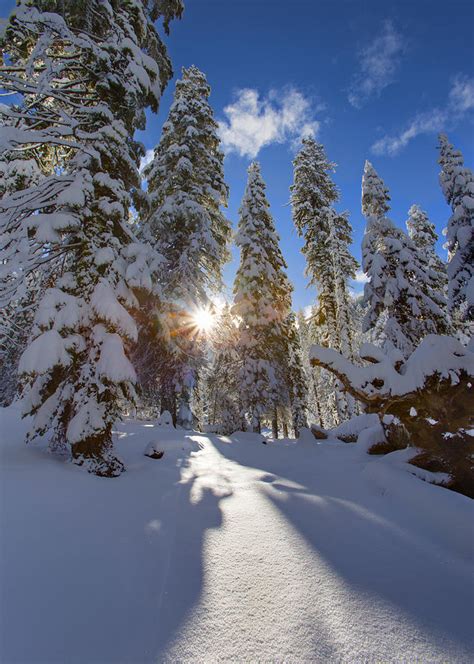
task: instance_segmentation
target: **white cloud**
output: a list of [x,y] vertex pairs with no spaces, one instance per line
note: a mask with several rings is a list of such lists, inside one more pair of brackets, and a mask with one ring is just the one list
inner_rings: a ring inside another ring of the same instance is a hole
[[440,132],[448,126],[453,125],[465,117],[468,113],[474,109],[474,79],[459,75],[453,81],[446,105],[441,108],[436,108],[426,112],[419,113],[410,121],[405,129],[395,136],[385,136],[378,140],[372,145],[371,150],[375,155],[386,155],[393,156],[397,154],[413,139],[419,135],[423,134]]
[[303,309],[304,318],[307,319],[312,316],[314,305],[306,305]]
[[271,92],[267,97],[261,98],[257,90],[247,88],[237,91],[235,101],[223,109],[227,119],[219,122],[219,132],[224,151],[228,153],[235,152],[242,156],[246,156],[252,159],[256,157],[262,148],[273,143],[298,142],[303,136],[316,136],[319,130],[320,124],[315,118],[310,100],[294,88],[289,88]]
[[382,30],[367,47],[359,53],[359,70],[354,77],[348,96],[349,101],[355,108],[360,108],[372,97],[380,95],[384,88],[392,83],[402,55],[406,48],[406,44],[401,34],[396,31],[391,21],[384,21]]
[[153,149],[148,149],[145,154],[141,159],[139,168],[140,174],[148,164],[153,160],[154,156],[154,149],[152,148]]
[[360,269],[356,271],[356,275],[354,281],[361,284],[365,284],[368,280],[368,276]]

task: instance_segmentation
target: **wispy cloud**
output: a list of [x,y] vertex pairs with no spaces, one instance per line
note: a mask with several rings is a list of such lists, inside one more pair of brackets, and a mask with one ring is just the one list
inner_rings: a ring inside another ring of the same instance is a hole
[[256,89],[245,88],[237,91],[234,102],[223,109],[227,119],[219,122],[219,133],[225,153],[235,152],[240,155],[255,158],[263,147],[276,143],[294,142],[305,136],[313,136],[317,135],[320,125],[319,121],[315,119],[314,113],[321,110],[321,106],[313,108],[311,101],[295,88],[287,88],[277,91],[273,90],[265,97],[261,97]]
[[384,136],[376,141],[371,148],[372,152],[377,155],[384,155],[395,156],[413,139],[422,134],[436,133],[450,126],[454,125],[474,110],[474,79],[459,74],[453,81],[446,104],[440,108],[435,108],[425,112],[417,114],[399,134],[392,136]]
[[400,33],[396,30],[391,21],[387,20],[383,25],[382,30],[367,47],[359,53],[359,69],[352,82],[348,97],[350,103],[356,108],[360,108],[372,97],[378,97],[385,88],[393,81],[402,56],[406,48],[406,42]]
[[474,109],[474,77],[470,78],[459,74],[454,80],[453,85],[449,94],[449,106],[454,113],[464,113],[473,109]]

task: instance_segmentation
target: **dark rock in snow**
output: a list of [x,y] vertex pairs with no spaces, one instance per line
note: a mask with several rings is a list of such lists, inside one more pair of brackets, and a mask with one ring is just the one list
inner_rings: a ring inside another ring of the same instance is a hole
[[160,459],[164,456],[164,452],[163,450],[147,449],[144,454],[146,456],[153,459]]

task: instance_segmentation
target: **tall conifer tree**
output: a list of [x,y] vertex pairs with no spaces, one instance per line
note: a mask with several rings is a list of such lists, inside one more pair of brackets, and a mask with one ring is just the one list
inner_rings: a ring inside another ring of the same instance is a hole
[[194,327],[193,316],[198,311],[209,306],[212,293],[220,289],[222,267],[227,259],[231,228],[221,208],[227,205],[228,189],[224,179],[223,158],[217,133],[217,125],[209,102],[210,88],[203,73],[194,66],[182,70],[182,78],[177,81],[174,98],[160,141],[155,150],[153,160],[145,170],[148,186],[150,210],[143,224],[142,234],[163,258],[159,276],[163,291],[164,305],[173,314],[170,322],[172,337],[176,341],[172,361],[180,368],[181,378],[177,375],[170,380],[181,387],[181,415],[177,417],[183,425],[190,425],[189,401],[195,373],[200,355],[194,353]]
[[112,426],[120,415],[123,400],[133,399],[136,374],[126,354],[137,333],[131,311],[137,303],[133,290],[150,288],[149,260],[154,260],[148,248],[137,243],[127,222],[132,202],[138,210],[143,203],[138,166],[143,149],[133,138],[134,130],[144,128],[145,108],[157,109],[162,89],[171,75],[171,64],[153,23],[162,15],[166,29],[171,18],[183,10],[180,0],[112,4],[98,0],[78,3],[71,0],[30,2],[21,0],[5,29],[2,44],[4,58],[0,73],[0,86],[23,96],[21,107],[1,107],[0,113],[6,120],[2,144],[5,149],[21,151],[25,145],[42,169],[41,155],[55,148],[54,167],[39,183],[3,198],[0,203],[0,226],[2,230],[0,258],[18,278],[8,281],[3,300],[11,301],[39,261],[61,258],[62,270],[53,287],[47,289],[36,313],[32,341],[21,357],[20,370],[30,381],[24,404],[25,412],[34,416],[30,437],[52,430],[52,447],[63,449],[70,446],[74,461],[99,475],[114,476],[123,471],[123,464],[112,451]]
[[447,231],[448,263],[447,271],[448,275],[448,297],[449,309],[456,322],[474,322],[474,178],[472,170],[465,166],[462,154],[451,145],[445,135],[439,135],[440,152],[439,161],[442,168],[440,175],[440,184],[447,202],[452,207],[452,214],[448,222]]
[[365,286],[364,297],[368,308],[363,323],[363,332],[376,328],[377,337],[382,346],[389,352],[395,349],[405,358],[413,351],[424,336],[431,333],[445,334],[449,328],[443,308],[444,299],[437,289],[433,274],[427,269],[422,257],[409,237],[386,217],[390,200],[387,189],[370,162],[366,161],[362,182],[362,210],[368,220],[362,246],[363,268],[369,279]]
[[254,430],[259,431],[263,414],[272,413],[284,399],[281,391],[287,389],[287,383],[278,379],[284,367],[286,347],[285,322],[290,311],[292,288],[285,273],[286,265],[279,247],[279,240],[270,212],[259,164],[255,162],[249,166],[247,184],[240,210],[240,216],[236,242],[240,250],[240,262],[234,284],[234,305],[232,311],[239,321],[239,339],[238,346],[242,361],[240,376],[240,388],[243,410],[249,416]]
[[[355,277],[357,263],[350,253],[349,248],[351,241],[351,228],[346,214],[337,213],[333,207],[339,197],[337,189],[330,176],[336,166],[327,159],[323,146],[311,138],[304,138],[300,151],[294,161],[294,182],[291,188],[291,199],[294,223],[298,232],[304,239],[303,251],[307,264],[307,273],[318,292],[318,302],[317,319],[319,326],[319,335],[323,344],[353,356],[352,330],[348,288],[348,280]],[[351,414],[351,409],[338,382],[328,375],[328,381],[334,386],[336,397],[336,420],[344,419]]]
[[445,299],[447,288],[447,274],[446,265],[441,259],[436,251],[436,243],[438,240],[438,236],[435,230],[435,226],[430,221],[427,214],[420,206],[415,204],[410,207],[406,224],[409,236],[417,249],[420,259],[431,273],[433,286],[438,290],[440,300]]

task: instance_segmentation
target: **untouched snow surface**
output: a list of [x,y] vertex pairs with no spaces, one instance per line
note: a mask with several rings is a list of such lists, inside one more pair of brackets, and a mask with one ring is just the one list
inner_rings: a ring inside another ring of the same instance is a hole
[[[117,480],[98,478],[48,456],[40,446],[22,445],[25,423],[20,423],[18,406],[0,410],[1,470],[0,480],[1,662],[90,664],[156,662],[472,662],[474,658],[473,619],[473,500],[425,482],[408,472],[405,453],[379,458],[366,456],[357,445],[313,440],[306,431],[302,440],[263,444],[255,434],[238,434],[228,438],[156,427],[153,423],[126,421],[117,433],[117,447],[129,470]],[[166,452],[160,461],[142,456],[146,444],[154,442]]]

